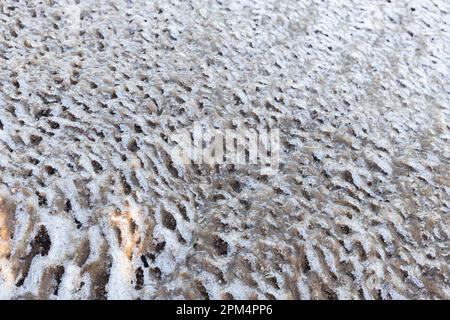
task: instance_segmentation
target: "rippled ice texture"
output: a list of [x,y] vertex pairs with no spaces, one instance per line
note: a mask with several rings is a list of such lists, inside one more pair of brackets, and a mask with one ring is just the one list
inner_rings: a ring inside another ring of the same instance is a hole
[[[96,299],[135,298],[349,299],[450,298],[448,261],[450,188],[449,111],[449,20],[450,7],[447,1],[292,1],[288,0],[134,1],[19,1],[8,0],[0,2],[0,298]],[[279,173],[264,176],[256,166],[200,165],[181,166],[170,157],[172,132],[189,127],[196,121],[218,128],[279,128],[281,144]]]

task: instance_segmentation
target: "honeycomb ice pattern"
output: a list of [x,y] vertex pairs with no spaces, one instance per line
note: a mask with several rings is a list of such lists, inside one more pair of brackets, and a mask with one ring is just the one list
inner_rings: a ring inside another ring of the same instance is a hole
[[[302,1],[280,0],[107,1],[5,0],[0,5],[0,298],[7,299],[449,299],[450,115],[450,7],[447,1]],[[195,121],[218,128],[278,128],[280,132],[280,165],[276,175],[263,175],[255,166],[201,165],[177,166],[171,157],[172,134],[181,128],[189,128]]]

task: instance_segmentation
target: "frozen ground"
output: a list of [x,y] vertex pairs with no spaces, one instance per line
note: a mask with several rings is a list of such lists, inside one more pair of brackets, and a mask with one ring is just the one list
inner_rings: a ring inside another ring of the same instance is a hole
[[[5,299],[198,298],[319,299],[347,299],[450,298],[449,260],[450,152],[449,147],[450,103],[450,7],[447,1],[291,1],[287,0],[143,1],[17,1],[7,0],[0,2],[0,297]],[[268,177],[253,167],[195,165],[175,168],[170,155],[171,133],[196,121],[224,128],[279,128],[281,141],[279,173]]]

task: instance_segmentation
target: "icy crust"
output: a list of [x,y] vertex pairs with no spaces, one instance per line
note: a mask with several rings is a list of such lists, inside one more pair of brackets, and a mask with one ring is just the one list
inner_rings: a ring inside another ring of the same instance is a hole
[[[5,1],[0,6],[0,298],[97,299],[233,298],[250,299],[379,299],[418,298],[449,299],[449,207],[450,203],[449,96],[449,4],[445,1],[207,1],[67,1]],[[280,128],[281,138],[280,169],[275,176],[260,175],[259,168],[224,166],[180,166],[170,158],[172,132],[192,126],[194,120],[218,128]]]

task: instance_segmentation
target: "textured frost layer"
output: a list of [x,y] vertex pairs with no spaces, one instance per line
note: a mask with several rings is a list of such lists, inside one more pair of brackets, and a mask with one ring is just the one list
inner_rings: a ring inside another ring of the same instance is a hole
[[[7,1],[0,4],[0,298],[146,298],[259,298],[338,298],[345,299],[450,298],[448,260],[449,250],[450,137],[449,6],[447,1],[290,1],[286,0],[192,1]],[[274,176],[261,176],[259,168],[224,166],[188,166],[178,169],[170,157],[172,131],[191,127],[195,120],[217,128],[279,128],[281,137],[280,171]]]

